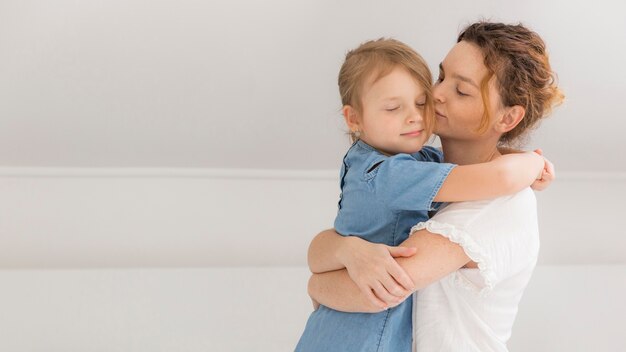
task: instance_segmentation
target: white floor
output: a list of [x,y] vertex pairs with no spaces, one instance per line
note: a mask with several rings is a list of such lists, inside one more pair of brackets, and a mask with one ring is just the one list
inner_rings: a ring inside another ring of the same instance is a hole
[[[292,351],[311,309],[305,288],[308,273],[305,268],[271,267],[265,268],[147,269],[34,270],[0,270],[0,351],[20,352],[25,351],[108,351]],[[623,302],[626,292],[626,265],[609,266],[539,266],[521,305],[514,333],[509,345],[511,351],[623,351],[626,340],[623,334],[626,314],[626,306]]]

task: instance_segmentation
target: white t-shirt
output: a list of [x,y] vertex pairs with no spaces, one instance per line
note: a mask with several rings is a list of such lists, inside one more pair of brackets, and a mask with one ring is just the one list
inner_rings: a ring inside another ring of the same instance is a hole
[[462,246],[466,254],[478,265],[478,269],[462,268],[414,294],[413,327],[413,350],[421,352],[452,351],[456,352],[473,351],[508,351],[506,343],[510,337],[519,302],[535,266],[539,249],[539,240],[535,194],[528,188],[516,194],[491,200],[451,203],[441,210],[429,221],[420,223],[413,227],[411,233],[425,228],[432,233],[439,234]]

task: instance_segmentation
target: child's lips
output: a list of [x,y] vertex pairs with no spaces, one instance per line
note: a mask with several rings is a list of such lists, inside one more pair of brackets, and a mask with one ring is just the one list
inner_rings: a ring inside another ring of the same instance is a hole
[[413,137],[418,136],[422,134],[423,130],[417,130],[415,131],[409,132],[401,134],[402,136],[406,136]]
[[435,111],[435,112],[437,116],[442,118],[446,118],[446,116],[440,112],[436,110]]

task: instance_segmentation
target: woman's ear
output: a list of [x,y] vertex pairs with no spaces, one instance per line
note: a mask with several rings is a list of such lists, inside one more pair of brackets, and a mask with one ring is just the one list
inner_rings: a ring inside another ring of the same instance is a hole
[[525,115],[525,110],[522,106],[516,105],[511,107],[506,108],[505,112],[501,119],[496,123],[496,127],[499,133],[505,133],[513,129],[521,122]]
[[350,130],[352,132],[361,131],[360,120],[359,120],[357,112],[353,107],[349,105],[345,105],[342,110],[346,124]]

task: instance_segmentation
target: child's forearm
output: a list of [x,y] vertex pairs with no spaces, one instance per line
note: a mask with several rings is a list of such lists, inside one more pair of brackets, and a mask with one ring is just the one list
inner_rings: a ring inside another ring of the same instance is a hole
[[354,312],[371,313],[380,312],[382,309],[376,306],[363,294],[355,283],[351,280],[346,269],[342,269],[320,274],[313,274],[309,281],[308,290],[309,294],[313,299],[321,304],[333,309],[345,312]]
[[339,259],[339,253],[343,243],[347,238],[336,233],[333,229],[329,229],[318,234],[312,241],[308,250],[308,265],[312,273],[321,273],[345,268],[345,266]]
[[493,161],[499,163],[505,184],[510,188],[503,195],[516,193],[529,186],[538,178],[540,177],[544,168],[545,162],[543,157],[533,152],[525,152],[521,153],[514,153],[505,155]]
[[451,171],[433,200],[440,202],[450,202],[480,200],[493,198],[516,193],[526,187],[530,186],[541,173],[544,166],[544,160],[542,156],[532,152],[524,152],[505,155],[486,163],[457,166]]

